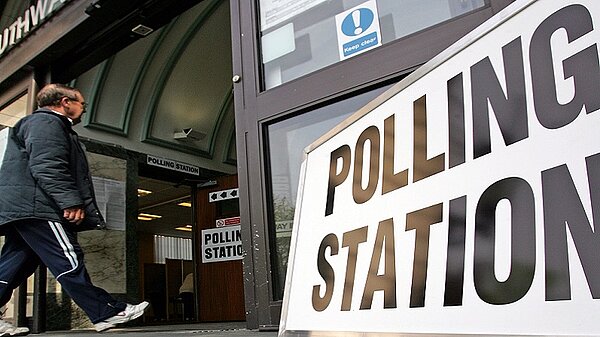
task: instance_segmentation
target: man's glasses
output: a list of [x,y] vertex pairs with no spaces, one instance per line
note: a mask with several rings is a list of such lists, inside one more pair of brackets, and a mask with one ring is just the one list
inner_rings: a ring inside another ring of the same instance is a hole
[[81,104],[83,109],[83,112],[85,112],[88,106],[88,103],[86,102],[82,102],[75,98],[70,97],[66,96],[62,97],[65,98],[66,98],[72,101],[73,101],[77,102]]

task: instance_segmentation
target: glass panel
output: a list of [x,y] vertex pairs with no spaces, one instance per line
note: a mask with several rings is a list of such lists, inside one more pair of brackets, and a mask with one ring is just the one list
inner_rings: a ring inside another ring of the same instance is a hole
[[357,55],[382,45],[485,6],[485,0],[340,0],[336,1],[314,0],[259,0],[261,19],[261,43],[264,83],[265,89],[269,89],[332,64]]
[[0,129],[7,126],[12,127],[18,120],[26,115],[27,111],[27,107],[28,95],[26,94],[17,99],[13,102],[0,110]]
[[268,133],[269,161],[272,199],[272,213],[269,225],[271,237],[270,245],[274,291],[274,300],[282,300],[286,273],[289,247],[293,222],[302,156],[304,148],[313,142],[336,125],[380,94],[389,87],[384,87],[344,100],[268,126]]

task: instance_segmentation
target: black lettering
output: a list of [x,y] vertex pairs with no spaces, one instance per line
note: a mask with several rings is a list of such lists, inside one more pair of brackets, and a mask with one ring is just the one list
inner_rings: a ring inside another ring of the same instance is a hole
[[428,148],[427,141],[427,120],[426,95],[413,102],[414,114],[414,141],[413,145],[414,149],[413,156],[413,182],[415,182],[433,175],[444,171],[445,159],[445,155],[442,153],[431,159],[427,159]]
[[346,270],[344,287],[342,299],[341,310],[344,311],[349,311],[351,307],[352,296],[355,278],[355,275],[359,244],[365,242],[367,238],[368,227],[363,227],[344,233],[342,243],[342,247],[348,247],[348,256]]
[[505,45],[502,49],[504,69],[506,80],[506,97],[488,56],[471,67],[471,79],[473,126],[473,142],[474,158],[478,158],[491,152],[491,140],[488,101],[492,107],[506,145],[510,145],[528,137],[528,127],[526,97],[521,39],[520,37]]
[[212,259],[212,250],[210,248],[206,248],[204,252],[205,252],[205,259]]
[[447,81],[448,107],[448,113],[449,127],[448,131],[449,135],[449,167],[451,168],[459,165],[465,163],[465,126],[464,103],[464,99],[463,78],[461,73]]
[[211,239],[211,235],[209,234],[204,234],[204,243],[205,245],[209,243]]
[[[351,151],[349,145],[343,145],[331,153],[329,176],[325,216],[332,214],[334,204],[335,188],[341,184],[347,177],[350,169]],[[336,174],[338,170],[337,166],[338,162],[338,159],[342,159],[342,167],[339,174]]]
[[398,173],[394,173],[395,140],[395,116],[392,115],[384,120],[384,139],[383,164],[382,187],[382,195],[408,185],[408,170],[406,169]]
[[323,297],[320,296],[321,285],[317,285],[313,286],[312,299],[312,305],[315,310],[320,312],[326,309],[329,305],[333,294],[335,279],[334,269],[325,258],[325,252],[327,248],[330,248],[330,255],[333,256],[338,254],[338,240],[336,234],[327,234],[322,241],[320,245],[317,260],[317,267],[319,272],[325,283],[325,293]]
[[[379,176],[380,136],[378,128],[374,126],[370,126],[362,132],[357,141],[355,148],[354,175],[353,178],[353,189],[352,187],[354,201],[358,204],[364,203],[370,199],[376,190]],[[365,144],[367,140],[369,140],[370,146],[370,153],[368,181],[366,189],[362,189],[362,179]]]
[[[373,297],[375,291],[383,291],[384,295],[384,308],[396,308],[396,280],[395,257],[395,244],[393,219],[387,219],[379,223],[379,224],[372,256],[364,290],[360,308],[362,310],[367,309],[371,309]],[[382,250],[384,253],[385,263],[383,275],[378,275],[378,271],[381,260]]]
[[[480,298],[484,301],[491,304],[507,304],[515,302],[525,296],[531,286],[534,275],[536,258],[535,251],[535,202],[533,192],[530,186],[524,179],[514,177],[504,179],[493,184],[484,191],[478,203],[475,216],[474,269],[474,281],[476,290]],[[502,199],[507,199],[511,206],[511,249],[510,272],[508,278],[504,281],[497,280],[495,273],[495,247],[497,243],[495,238],[496,218],[496,206]]]
[[430,226],[434,224],[442,221],[443,204],[437,204],[417,211],[406,214],[406,231],[412,230],[416,231],[412,281],[410,304],[411,309],[412,307],[424,307],[428,259],[430,231]]
[[449,223],[448,238],[445,287],[444,302],[444,306],[462,306],[464,282],[465,245],[466,231],[466,205],[467,197],[464,196],[450,201],[449,214]]
[[562,165],[542,172],[542,181],[544,220],[546,272],[546,301],[571,300],[570,275],[568,257],[567,234],[566,228],[568,227],[579,257],[589,288],[594,299],[600,298],[600,233],[598,229],[600,210],[600,153],[586,158],[588,180],[593,212],[594,231],[591,226],[567,166]]
[[530,60],[531,66],[534,104],[536,115],[540,124],[549,129],[556,129],[567,125],[576,119],[584,106],[588,114],[600,108],[600,70],[597,47],[596,43],[563,61],[564,79],[573,78],[575,93],[571,101],[565,104],[559,103],[557,95],[556,80],[554,74],[553,57],[551,43],[551,37],[558,29],[566,29],[569,43],[594,30],[591,16],[588,10],[582,5],[570,5],[559,10],[548,17],[540,24],[533,34],[530,46]]

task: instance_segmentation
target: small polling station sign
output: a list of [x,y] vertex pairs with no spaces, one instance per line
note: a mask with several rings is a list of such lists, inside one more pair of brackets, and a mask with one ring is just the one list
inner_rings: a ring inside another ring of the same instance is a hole
[[381,45],[381,36],[376,1],[371,0],[341,13],[335,16],[337,31],[339,56],[341,60],[357,55]]
[[600,2],[596,0],[517,0],[345,121],[305,150],[294,222],[279,336],[365,336],[425,334],[510,335],[600,335],[600,228],[600,103]]
[[208,263],[238,260],[243,259],[244,254],[242,246],[241,231],[241,225],[234,225],[232,226],[227,226],[202,230],[201,234],[202,240],[202,263]]

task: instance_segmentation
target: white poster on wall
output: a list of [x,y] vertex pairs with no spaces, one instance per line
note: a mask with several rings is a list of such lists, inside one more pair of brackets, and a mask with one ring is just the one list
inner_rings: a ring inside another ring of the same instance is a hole
[[384,333],[403,334],[567,335],[572,336],[600,336],[600,237],[597,232],[600,221],[600,69],[599,55],[600,29],[600,2],[593,0],[518,0],[416,71],[307,148],[299,186],[279,336],[319,335],[324,336],[378,336]]

